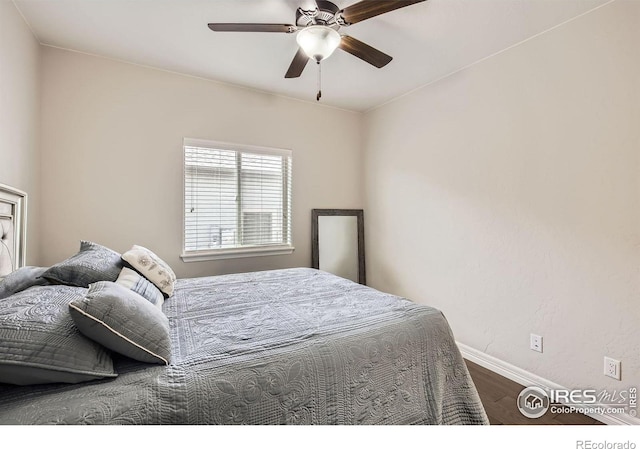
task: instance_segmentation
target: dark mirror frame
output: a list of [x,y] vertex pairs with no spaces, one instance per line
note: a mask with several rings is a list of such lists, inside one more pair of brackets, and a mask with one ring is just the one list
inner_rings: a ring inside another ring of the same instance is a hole
[[319,245],[318,238],[319,234],[318,223],[318,217],[323,216],[357,216],[358,255],[358,284],[366,285],[365,247],[364,228],[364,215],[362,209],[312,209],[312,268],[319,269]]

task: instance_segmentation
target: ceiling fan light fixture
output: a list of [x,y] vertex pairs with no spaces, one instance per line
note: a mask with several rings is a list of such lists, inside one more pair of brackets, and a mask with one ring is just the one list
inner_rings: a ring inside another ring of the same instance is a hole
[[300,47],[308,57],[318,62],[329,57],[336,49],[340,45],[341,37],[339,33],[334,29],[323,25],[312,25],[300,30],[296,38],[297,42]]

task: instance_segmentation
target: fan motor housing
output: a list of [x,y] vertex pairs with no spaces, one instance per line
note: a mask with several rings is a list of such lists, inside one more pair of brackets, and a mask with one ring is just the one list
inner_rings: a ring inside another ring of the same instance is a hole
[[327,26],[336,30],[340,28],[340,24],[336,21],[336,15],[340,10],[334,3],[324,0],[316,0],[317,8],[312,10],[305,10],[299,7],[296,13],[296,25],[302,28],[313,25],[320,25]]

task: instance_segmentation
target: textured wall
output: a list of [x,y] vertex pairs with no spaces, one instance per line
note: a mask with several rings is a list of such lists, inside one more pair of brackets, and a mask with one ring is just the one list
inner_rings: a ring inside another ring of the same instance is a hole
[[40,199],[39,164],[40,46],[12,2],[0,1],[0,183],[14,187],[24,191],[28,194],[28,227],[27,264],[37,264],[39,260],[39,209]]
[[[123,252],[135,243],[149,247],[169,263],[180,277],[311,265],[311,208],[362,208],[361,179],[361,115],[189,77],[52,48],[43,48],[42,141],[43,183],[43,263],[52,264],[77,251],[80,239],[92,240]],[[185,137],[289,149],[293,150],[293,243],[296,249],[292,255],[187,263],[181,262],[183,198],[183,155],[182,142]]]
[[[368,278],[374,286],[443,309],[459,341],[564,386],[614,388],[640,384],[640,89],[640,2],[621,0],[608,5],[367,114],[365,122],[365,175]],[[602,376],[604,355],[622,360],[623,383]],[[529,351],[529,333],[544,336],[544,354]]]

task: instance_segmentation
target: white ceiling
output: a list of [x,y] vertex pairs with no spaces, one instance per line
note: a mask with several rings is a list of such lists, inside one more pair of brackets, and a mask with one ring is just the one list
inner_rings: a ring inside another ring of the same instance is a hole
[[[316,67],[309,63],[300,79],[285,79],[284,75],[297,49],[295,35],[270,33],[214,33],[207,28],[208,22],[240,22],[295,23],[295,9],[310,0],[13,0],[41,43],[201,77],[315,102],[317,76]],[[351,35],[393,56],[394,60],[384,68],[378,69],[339,50],[322,64],[322,103],[346,109],[365,111],[462,68],[610,1],[606,0],[430,0],[341,29],[342,33]],[[335,0],[336,5],[343,8],[352,4],[357,0]]]

